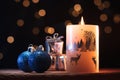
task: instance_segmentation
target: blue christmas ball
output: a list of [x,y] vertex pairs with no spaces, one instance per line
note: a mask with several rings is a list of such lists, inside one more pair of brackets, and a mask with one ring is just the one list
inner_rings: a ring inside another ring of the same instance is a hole
[[28,57],[30,56],[31,52],[29,51],[25,51],[23,52],[18,56],[17,60],[17,64],[19,69],[25,72],[31,72],[32,71],[29,66],[28,63]]
[[37,73],[42,73],[47,70],[48,70],[51,64],[51,60],[50,56],[47,52],[40,50],[42,49],[38,49],[32,53],[29,57],[28,61],[30,68],[34,71],[39,72]]

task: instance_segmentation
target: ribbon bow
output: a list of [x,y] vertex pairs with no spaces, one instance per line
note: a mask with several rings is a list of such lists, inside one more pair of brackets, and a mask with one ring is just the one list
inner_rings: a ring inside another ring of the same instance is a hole
[[[61,39],[65,37],[61,36],[60,37],[58,33],[54,33],[56,34],[53,34],[53,37],[49,36],[46,36],[46,40],[52,42],[52,41],[55,42],[61,41]],[[59,37],[58,38],[58,36],[59,36]]]

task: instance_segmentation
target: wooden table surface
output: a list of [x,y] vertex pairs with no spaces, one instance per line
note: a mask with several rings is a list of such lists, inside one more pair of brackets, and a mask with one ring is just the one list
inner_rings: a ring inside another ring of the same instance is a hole
[[65,71],[47,71],[43,73],[37,73],[35,72],[27,73],[17,69],[1,69],[0,72],[0,80],[120,80],[120,69],[100,69],[100,72],[96,73],[75,73],[77,74],[73,73],[68,73]]

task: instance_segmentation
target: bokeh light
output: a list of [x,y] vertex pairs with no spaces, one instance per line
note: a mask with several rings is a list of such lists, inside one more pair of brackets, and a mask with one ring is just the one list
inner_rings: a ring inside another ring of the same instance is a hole
[[70,8],[69,10],[69,14],[75,17],[78,17],[83,11],[83,9],[82,8],[78,9],[76,7],[76,11],[74,8]]
[[14,42],[14,37],[12,36],[8,36],[7,38],[7,42],[11,44],[12,43]]
[[94,4],[97,6],[100,6],[102,4],[101,0],[94,0]]
[[98,6],[99,11],[100,10],[104,10],[105,9],[104,4],[102,4]]
[[30,1],[28,0],[23,0],[23,6],[25,7],[29,7],[30,5]]
[[44,30],[45,30],[45,32],[49,34],[53,34],[55,31],[56,30],[52,27],[46,26]]
[[74,6],[74,10],[77,12],[79,12],[81,9],[81,5],[79,4],[75,4]]
[[44,29],[45,33],[48,33],[48,30],[49,26],[46,26]]
[[104,29],[105,33],[109,34],[113,31],[112,30],[111,26],[106,26]]
[[38,35],[40,31],[39,28],[40,27],[35,27],[32,29],[32,33],[35,35]]
[[48,33],[51,34],[52,34],[56,31],[55,30],[53,27],[49,27],[48,29]]
[[2,52],[0,52],[0,60],[4,59],[2,58],[4,57]]
[[117,15],[114,15],[113,19],[114,23],[120,23],[120,14],[115,14]]
[[38,13],[40,17],[41,16],[42,17],[46,15],[46,11],[44,9],[40,9]]
[[32,0],[33,3],[39,3],[39,0]]
[[24,20],[22,19],[18,19],[17,22],[17,26],[22,27],[24,24]]
[[107,14],[101,14],[100,16],[100,20],[103,22],[107,21],[108,19],[108,18]]
[[66,20],[65,23],[66,26],[69,25],[73,24],[72,23],[70,20]]
[[72,14],[74,17],[78,17],[80,13],[74,10],[73,12],[72,10]]
[[110,3],[109,1],[105,1],[103,2],[104,8],[109,8],[111,4]]

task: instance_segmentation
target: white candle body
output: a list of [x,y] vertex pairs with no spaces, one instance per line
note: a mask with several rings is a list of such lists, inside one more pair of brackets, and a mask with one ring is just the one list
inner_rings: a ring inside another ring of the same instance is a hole
[[66,58],[67,56],[66,61],[66,68],[68,72],[76,73],[83,72],[98,72],[99,70],[99,30],[97,25],[68,25],[66,31]]

